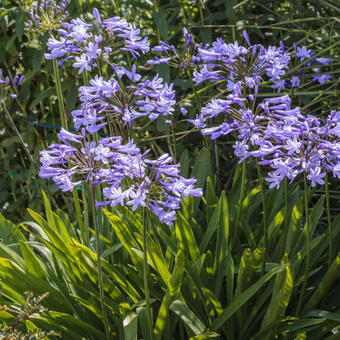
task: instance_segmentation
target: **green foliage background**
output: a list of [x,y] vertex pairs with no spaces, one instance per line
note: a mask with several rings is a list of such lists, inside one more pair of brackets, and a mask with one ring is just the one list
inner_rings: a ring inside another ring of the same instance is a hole
[[[296,316],[296,304],[303,279],[306,252],[303,195],[298,183],[290,186],[288,215],[285,210],[283,188],[264,192],[268,203],[269,239],[265,271],[260,270],[264,254],[261,194],[254,163],[249,162],[245,197],[242,203],[242,215],[234,246],[230,246],[236,220],[241,179],[241,169],[232,155],[229,144],[219,142],[216,172],[212,164],[211,150],[205,147],[200,135],[196,132],[176,144],[176,152],[180,157],[183,175],[196,177],[205,190],[204,200],[186,200],[174,228],[163,227],[154,219],[148,217],[149,268],[152,280],[151,291],[155,339],[293,339],[339,339],[340,297],[338,292],[340,265],[339,245],[340,241],[339,182],[331,183],[331,206],[334,252],[333,263],[328,265],[327,225],[322,187],[310,192],[312,243],[312,267],[301,315]],[[28,160],[4,115],[0,121],[0,211],[3,215],[0,219],[0,305],[13,303],[24,305],[25,291],[31,291],[37,296],[49,292],[44,304],[48,311],[31,319],[25,326],[60,331],[65,339],[103,339],[104,333],[97,283],[96,255],[91,224],[89,242],[80,239],[71,195],[60,194],[51,183],[47,183],[49,194],[42,196],[36,168]],[[315,85],[301,89],[293,95],[295,102],[307,112],[322,116],[332,109],[339,109],[338,84],[339,60],[340,4],[337,0],[291,1],[218,0],[213,1],[91,1],[71,0],[69,9],[71,16],[85,15],[95,7],[106,17],[117,15],[125,17],[142,29],[154,45],[160,39],[175,45],[182,43],[182,28],[186,27],[203,42],[210,42],[218,36],[230,42],[240,38],[242,29],[246,29],[252,42],[277,46],[281,40],[288,46],[295,42],[312,46],[314,50],[332,59],[332,81],[325,86]],[[0,68],[12,76],[21,72],[25,77],[16,102],[10,107],[12,116],[38,166],[39,151],[56,140],[56,127],[60,126],[57,99],[52,74],[52,65],[43,59],[47,34],[40,36],[25,26],[31,1],[0,0]],[[114,338],[122,339],[152,338],[146,329],[142,270],[142,231],[141,216],[123,208],[106,211],[101,230],[105,299]],[[190,81],[180,72],[171,72],[168,66],[162,65],[157,70],[163,78],[175,83],[178,100],[193,101]],[[77,86],[81,81],[75,73],[71,76],[62,71],[62,85],[68,114],[77,107]],[[165,133],[161,123],[143,132],[153,137],[155,128],[159,134]],[[14,317],[8,312],[0,311],[0,321],[9,324]],[[214,94],[209,88],[200,93],[202,103]],[[166,141],[154,140],[154,147],[160,151],[166,149]],[[189,114],[196,115],[195,105],[189,105]],[[84,215],[91,221],[91,212],[84,211]],[[285,218],[290,222],[285,230]]]

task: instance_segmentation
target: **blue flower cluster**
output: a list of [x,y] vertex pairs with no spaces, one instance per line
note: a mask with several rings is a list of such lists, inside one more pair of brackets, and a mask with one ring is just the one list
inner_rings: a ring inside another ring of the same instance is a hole
[[83,86],[79,88],[79,96],[81,103],[81,108],[72,112],[74,119],[75,128],[85,127],[88,132],[92,134],[96,132],[109,123],[107,121],[103,122],[103,120],[116,121],[120,118],[131,127],[131,122],[136,119],[141,117],[148,116],[150,120],[154,120],[161,116],[171,115],[174,110],[175,98],[175,92],[172,85],[164,84],[162,79],[157,75],[151,80],[141,81],[141,75],[137,74],[135,64],[130,71],[121,66],[112,65],[116,75],[117,81],[113,76],[106,81],[101,77],[96,76],[91,80],[89,86]]
[[[333,110],[325,121],[312,115],[306,117],[299,115],[294,119],[285,123],[274,122],[266,127],[264,134],[264,140],[263,144],[254,155],[261,158],[260,164],[269,164],[272,170],[266,179],[270,183],[269,188],[277,187],[278,188],[282,179],[286,178],[292,181],[301,173],[306,173],[307,177],[310,180],[312,188],[317,184],[323,185],[325,176],[327,172],[331,173],[335,178],[340,178],[340,111]],[[264,153],[265,148],[268,153]]]
[[[227,80],[226,90],[228,94],[224,97],[218,96],[204,105],[194,119],[186,119],[205,135],[209,135],[213,140],[233,133],[237,137],[233,146],[235,155],[242,161],[251,156],[259,159],[259,164],[271,167],[266,181],[270,183],[270,188],[279,187],[282,180],[286,178],[292,181],[301,173],[305,172],[312,185],[323,184],[326,172],[331,172],[334,177],[340,177],[340,112],[333,111],[326,121],[311,115],[305,116],[301,113],[300,108],[291,106],[291,97],[287,95],[259,100],[258,93],[260,84],[266,80],[272,83],[272,87],[279,92],[288,85],[286,79],[291,57],[282,44],[278,47],[271,46],[266,48],[261,45],[251,45],[247,34],[244,30],[243,35],[247,43],[247,47],[242,46],[237,42],[230,44],[225,43],[222,39],[218,39],[208,48],[199,48],[198,52],[202,60],[199,71],[194,71],[194,78],[196,85],[206,80],[213,82]],[[295,49],[294,54],[298,62],[308,61],[305,65],[307,69],[312,68],[316,65],[329,65],[329,58],[312,58],[316,54],[304,46],[300,48],[294,45]],[[321,69],[317,68],[312,79],[320,83],[332,77],[326,74],[319,75]],[[301,84],[299,76],[293,76],[290,82],[292,87],[297,87]],[[303,77],[305,71],[301,68],[298,73]]]
[[[296,88],[300,87],[304,83],[311,81],[312,82],[317,82],[322,85],[326,83],[329,80],[333,78],[332,75],[328,74],[322,72],[322,68],[329,65],[331,61],[330,58],[323,58],[313,57],[316,53],[309,49],[305,46],[299,47],[294,43],[293,45],[294,49],[292,53],[292,62],[295,66],[302,62],[306,62],[300,67],[296,70],[295,74],[276,81],[272,86],[279,94],[283,89]],[[307,62],[305,61],[310,60]]]
[[68,4],[68,0],[62,0],[60,6],[53,0],[43,0],[39,2],[39,6],[35,3],[30,10],[29,14],[31,19],[28,23],[30,27],[39,30],[46,31],[50,31],[59,28],[61,23],[63,23],[68,18],[69,14],[67,10]]
[[247,47],[241,46],[238,42],[226,44],[220,37],[213,43],[211,47],[197,49],[202,60],[199,71],[194,71],[194,80],[197,85],[206,80],[210,80],[212,82],[216,82],[222,80],[227,80],[227,90],[239,96],[243,84],[252,89],[257,88],[260,83],[264,81],[266,76],[268,80],[274,83],[280,81],[288,67],[291,58],[289,54],[284,50],[283,46],[277,47],[270,46],[266,48],[259,44],[251,45],[247,33],[243,31],[244,37],[248,45]]
[[137,59],[142,54],[149,51],[149,43],[147,37],[142,38],[140,35],[140,30],[130,24],[124,19],[117,17],[102,20],[97,9],[94,9],[93,13],[95,20],[95,24],[86,23],[82,18],[73,19],[69,24],[65,22],[61,24],[62,29],[58,29],[59,39],[53,36],[48,40],[47,45],[50,53],[45,54],[46,59],[57,59],[62,58],[58,62],[59,67],[67,60],[73,60],[73,67],[78,68],[81,74],[84,70],[91,71],[94,67],[98,68],[98,60],[101,59],[105,62],[109,61],[111,55],[120,51],[127,51],[132,55],[133,59]]
[[[259,102],[256,97],[257,93],[256,88],[253,94],[242,96],[242,86],[237,94],[231,93],[224,99],[214,99],[204,106],[196,119],[189,120],[196,128],[201,129],[203,135],[209,135],[213,140],[232,133],[236,134],[236,141],[233,146],[235,155],[242,161],[251,156],[259,159],[259,164],[270,166],[271,170],[266,179],[270,184],[270,188],[279,187],[282,180],[287,177],[291,182],[301,173],[305,172],[312,185],[324,184],[323,178],[328,171],[332,173],[334,177],[340,177],[340,112],[332,111],[326,122],[312,115],[304,116],[300,111],[299,107],[292,108],[290,95],[286,95],[279,97],[267,98]],[[217,126],[207,127],[207,121],[218,118],[221,123]]]
[[166,153],[154,161],[147,157],[148,151],[141,153],[131,139],[124,145],[120,136],[102,138],[97,142],[87,140],[85,128],[81,134],[74,134],[62,129],[58,135],[62,143],[52,145],[46,150],[40,152],[40,160],[42,164],[39,175],[43,178],[51,178],[62,191],[71,191],[75,187],[85,182],[93,185],[106,184],[103,193],[106,201],[97,203],[97,207],[110,204],[112,206],[120,205],[132,206],[132,211],[140,207],[149,207],[162,223],[172,225],[176,217],[176,212],[180,207],[180,203],[185,196],[202,196],[202,189],[194,189],[195,179],[186,179],[179,175],[179,164],[172,164],[173,159]]
[[[48,150],[40,151],[40,177],[51,178],[62,191],[70,191],[82,183],[88,183],[93,186],[102,184],[105,202],[97,202],[97,206],[110,205],[131,206],[133,211],[140,207],[148,208],[165,224],[172,225],[181,202],[186,196],[202,196],[202,189],[195,189],[196,178],[186,179],[179,174],[179,164],[173,164],[173,160],[167,153],[155,160],[148,157],[150,149],[142,153],[131,138],[124,145],[120,136],[113,136],[93,141],[90,136],[109,124],[119,124],[119,118],[123,121],[126,128],[130,127],[133,120],[146,116],[151,120],[174,113],[175,93],[172,86],[164,83],[162,78],[157,75],[152,80],[143,80],[133,64],[130,71],[124,67],[108,61],[113,49],[105,43],[119,37],[123,45],[120,50],[129,51],[134,58],[149,50],[147,39],[139,37],[139,31],[122,19],[116,17],[102,21],[96,8],[93,12],[100,34],[96,35],[90,31],[94,26],[78,18],[62,25],[63,29],[59,30],[60,39],[50,38],[47,44],[52,53],[46,55],[46,59],[62,58],[59,62],[59,66],[67,59],[74,59],[73,67],[79,68],[79,74],[84,70],[90,71],[94,67],[99,67],[97,60],[102,53],[107,53],[106,62],[113,68],[114,75],[107,79],[97,75],[86,85],[79,88],[80,109],[72,112],[75,127],[81,129],[81,134],[75,134],[62,129],[58,135],[61,142],[50,146]],[[102,38],[104,33],[108,35],[108,39]]]

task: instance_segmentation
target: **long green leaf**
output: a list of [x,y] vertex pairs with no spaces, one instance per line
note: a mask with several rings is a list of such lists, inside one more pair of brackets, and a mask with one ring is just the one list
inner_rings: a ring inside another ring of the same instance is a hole
[[170,309],[178,315],[189,328],[193,331],[195,335],[198,335],[203,334],[206,328],[200,319],[180,300],[174,300],[170,306]]
[[288,266],[285,264],[272,269],[272,270],[262,277],[254,284],[240,295],[234,299],[232,303],[227,307],[217,319],[215,319],[210,327],[211,330],[216,331],[220,329],[228,319],[256,293],[264,284],[274,276],[284,270]]
[[[278,274],[276,277],[271,300],[261,326],[261,330],[270,324],[276,321],[279,321],[283,316],[290,300],[291,295],[293,287],[293,280],[291,271],[289,266],[287,266],[285,271]],[[265,339],[271,340],[273,337],[275,328],[269,331],[265,337]],[[282,263],[288,263],[288,258],[286,254]]]
[[162,302],[156,322],[154,332],[157,339],[161,339],[162,333],[165,326],[169,311],[169,307],[171,303],[175,300],[179,293],[182,282],[184,270],[184,254],[180,251],[176,256],[174,269],[170,279],[168,288]]

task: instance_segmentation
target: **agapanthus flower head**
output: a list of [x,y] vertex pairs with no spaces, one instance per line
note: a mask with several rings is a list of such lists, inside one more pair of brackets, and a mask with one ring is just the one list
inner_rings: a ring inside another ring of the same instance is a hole
[[97,142],[87,140],[84,128],[81,134],[75,134],[62,129],[58,135],[62,143],[50,145],[49,150],[40,151],[40,158],[41,166],[39,175],[43,178],[51,178],[62,191],[69,191],[83,183],[88,183],[93,186],[100,184],[104,186],[103,191],[105,202],[97,202],[97,206],[110,205],[130,206],[134,212],[138,207],[149,208],[159,219],[163,223],[171,225],[176,218],[176,212],[180,207],[180,202],[186,197],[190,196],[201,197],[202,189],[195,188],[195,178],[185,179],[179,173],[179,164],[173,164],[173,160],[167,153],[154,160],[148,158],[149,150],[143,153],[136,147],[132,140],[123,145],[121,137],[102,138]]
[[208,135],[212,140],[222,138],[231,134],[236,137],[236,141],[233,147],[235,155],[242,161],[251,156],[261,158],[280,152],[280,147],[272,142],[274,137],[278,139],[281,133],[283,139],[292,135],[288,127],[297,122],[303,119],[302,115],[299,108],[291,108],[291,100],[289,96],[285,95],[280,97],[266,98],[260,101],[251,95],[246,97],[238,96],[232,93],[224,99],[213,99],[201,108],[201,112],[196,118],[187,120],[197,128],[200,129],[203,135]]
[[233,43],[226,43],[219,37],[211,46],[203,48],[199,48],[199,54],[201,58],[200,70],[194,72],[194,80],[197,85],[206,80],[213,82],[221,80],[226,80],[228,84],[227,89],[235,94],[240,88],[234,88],[235,84],[242,87],[247,87],[254,90],[258,84],[265,80],[265,77],[274,83],[278,83],[282,78],[288,68],[288,64],[290,60],[289,54],[281,47],[275,47],[271,46],[266,48],[261,45],[251,45],[247,34],[244,30],[243,35],[247,43],[247,47],[240,45],[237,41]]
[[178,68],[183,69],[195,68],[198,63],[200,63],[201,59],[198,54],[199,45],[195,43],[193,35],[188,32],[187,28],[183,28],[183,34],[184,46],[179,46],[170,45],[162,41],[157,45],[152,48],[152,52],[157,53],[161,53],[162,56],[155,55],[152,59],[148,59],[147,64],[152,66],[162,64],[167,64],[170,66]]
[[23,75],[15,75],[12,81],[8,76],[5,77],[1,68],[0,69],[0,103],[5,103],[8,101],[17,97],[17,88],[22,84],[24,77]]
[[38,31],[50,31],[58,29],[62,23],[66,21],[69,15],[67,11],[68,4],[68,0],[63,0],[59,2],[55,0],[43,0],[38,4],[34,4],[30,10],[30,17],[31,19],[29,23],[30,26]]
[[285,125],[274,123],[266,129],[265,138],[272,141],[276,148],[275,152],[267,155],[258,155],[261,159],[260,163],[269,165],[273,170],[266,179],[270,183],[270,188],[274,187],[278,188],[282,180],[286,178],[292,181],[301,173],[305,173],[313,188],[317,184],[323,185],[325,176],[327,172],[332,173],[334,177],[339,177],[338,168],[340,164],[340,137],[339,114],[333,110],[326,121],[311,115],[306,117],[300,116],[293,121],[288,121]]
[[157,75],[151,80],[141,81],[141,76],[137,73],[137,69],[134,64],[130,71],[121,66],[117,66],[113,65],[115,75],[107,80],[97,76],[93,79],[91,79],[88,86],[83,86],[79,88],[79,96],[81,103],[81,108],[72,112],[76,129],[77,128],[85,127],[91,134],[96,132],[108,123],[108,121],[112,121],[114,125],[122,123],[131,126],[132,121],[145,116],[152,120],[154,120],[161,116],[168,116],[173,113],[175,101],[175,92],[172,86],[164,83],[162,78]]
[[59,36],[58,38],[51,36],[47,42],[47,46],[50,53],[45,54],[46,59],[59,59],[58,65],[62,65],[67,60],[72,60],[74,68],[79,68],[79,74],[84,70],[91,71],[94,67],[98,67],[98,59],[110,60],[113,55],[122,51],[126,51],[130,53],[135,60],[144,53],[149,51],[149,45],[147,37],[142,38],[140,34],[140,30],[130,24],[124,19],[117,17],[102,20],[97,9],[93,9],[93,14],[95,19],[95,23],[86,23],[82,18],[72,19],[69,23],[65,22],[61,25],[62,28],[58,30]]
[[195,184],[196,180],[194,178],[186,179],[179,175],[179,164],[173,164],[173,159],[167,153],[155,160],[148,159],[148,153],[136,155],[132,160],[127,160],[123,169],[124,179],[117,181],[115,177],[110,186],[106,187],[103,191],[106,202],[98,202],[98,206],[109,204],[114,207],[119,204],[122,206],[131,206],[133,211],[141,207],[150,209],[159,218],[160,222],[171,226],[176,219],[176,212],[180,207],[181,201],[186,197],[191,196],[200,197],[202,194],[202,189],[195,188]]
[[53,144],[46,150],[40,152],[40,161],[42,164],[39,175],[43,178],[51,178],[62,191],[70,191],[75,187],[85,182],[94,185],[104,182],[111,181],[115,178],[118,180],[123,177],[123,168],[125,163],[130,161],[135,155],[139,153],[139,149],[133,144],[133,140],[123,145],[121,137],[116,137],[102,138],[97,143],[93,141],[89,142],[86,137],[84,128],[81,134],[76,134],[69,132],[62,128],[58,136],[62,143],[57,144]]

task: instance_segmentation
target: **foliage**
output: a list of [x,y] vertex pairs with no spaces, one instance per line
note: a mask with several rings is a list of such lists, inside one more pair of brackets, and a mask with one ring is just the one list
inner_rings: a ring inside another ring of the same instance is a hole
[[16,305],[6,306],[0,306],[0,310],[5,323],[1,325],[0,332],[2,339],[11,339],[16,338],[25,339],[29,339],[33,337],[37,339],[45,340],[51,337],[59,337],[60,334],[53,331],[49,332],[44,331],[36,328],[34,324],[31,323],[29,319],[35,316],[40,315],[46,312],[45,308],[40,303],[46,298],[47,294],[45,294],[37,298],[32,298],[32,293],[26,293],[26,302],[25,306]]
[[[192,130],[180,115],[179,106],[186,107],[188,118],[194,118],[201,106],[216,95],[226,95],[225,83],[207,84],[194,88],[187,69],[164,64],[155,66],[163,80],[174,83],[177,100],[173,126],[167,126],[162,119],[150,123],[146,120],[132,126],[140,148],[151,147],[153,154],[164,154],[169,147],[173,157],[181,162],[181,176],[197,178],[197,187],[205,188],[203,198],[185,198],[174,225],[165,226],[153,215],[119,205],[98,211],[100,244],[96,243],[95,212],[91,210],[90,189],[84,185],[77,187],[73,195],[59,193],[52,182],[38,180],[37,163],[31,162],[9,122],[4,119],[1,124],[0,233],[0,306],[1,331],[7,336],[20,323],[19,335],[71,339],[105,339],[105,319],[101,305],[98,259],[100,253],[105,308],[112,338],[123,339],[261,339],[334,339],[339,336],[340,302],[338,291],[340,268],[340,225],[338,182],[330,179],[330,192],[319,186],[303,192],[299,182],[271,190],[264,188],[254,160],[247,160],[247,175],[232,153],[231,139],[208,141]],[[198,42],[210,42],[220,37],[231,43],[241,37],[241,31],[246,28],[252,43],[278,46],[282,40],[287,48],[295,42],[312,49],[321,56],[333,60],[327,70],[333,77],[327,84],[304,84],[296,90],[286,90],[304,113],[325,117],[331,109],[338,109],[339,22],[337,18],[340,7],[337,1],[274,1],[266,3],[254,0],[198,1],[90,1],[72,0],[68,9],[72,18],[82,15],[90,21],[94,6],[106,17],[118,15],[139,26],[153,47],[161,40],[180,49],[185,43],[182,33],[184,27],[188,28]],[[60,128],[58,93],[55,88],[52,62],[43,58],[49,33],[26,25],[32,0],[13,1],[5,0],[0,3],[0,67],[13,80],[16,73],[24,74],[24,81],[8,108],[34,160],[38,159],[38,152],[56,141],[55,130]],[[80,106],[77,89],[84,81],[76,69],[60,68],[61,89],[69,124],[72,111]],[[146,251],[152,322],[152,330],[148,326],[148,312],[145,287],[143,283],[143,251]],[[143,77],[151,76],[156,71],[145,62],[149,59],[146,55],[141,61]],[[294,66],[287,72],[287,77],[295,76],[306,63],[294,59]],[[265,98],[274,94],[268,81],[259,96]],[[128,56],[118,55],[117,63],[129,64]],[[306,206],[310,217],[306,219]],[[308,205],[303,205],[307,195]],[[146,230],[147,250],[144,240]]]

